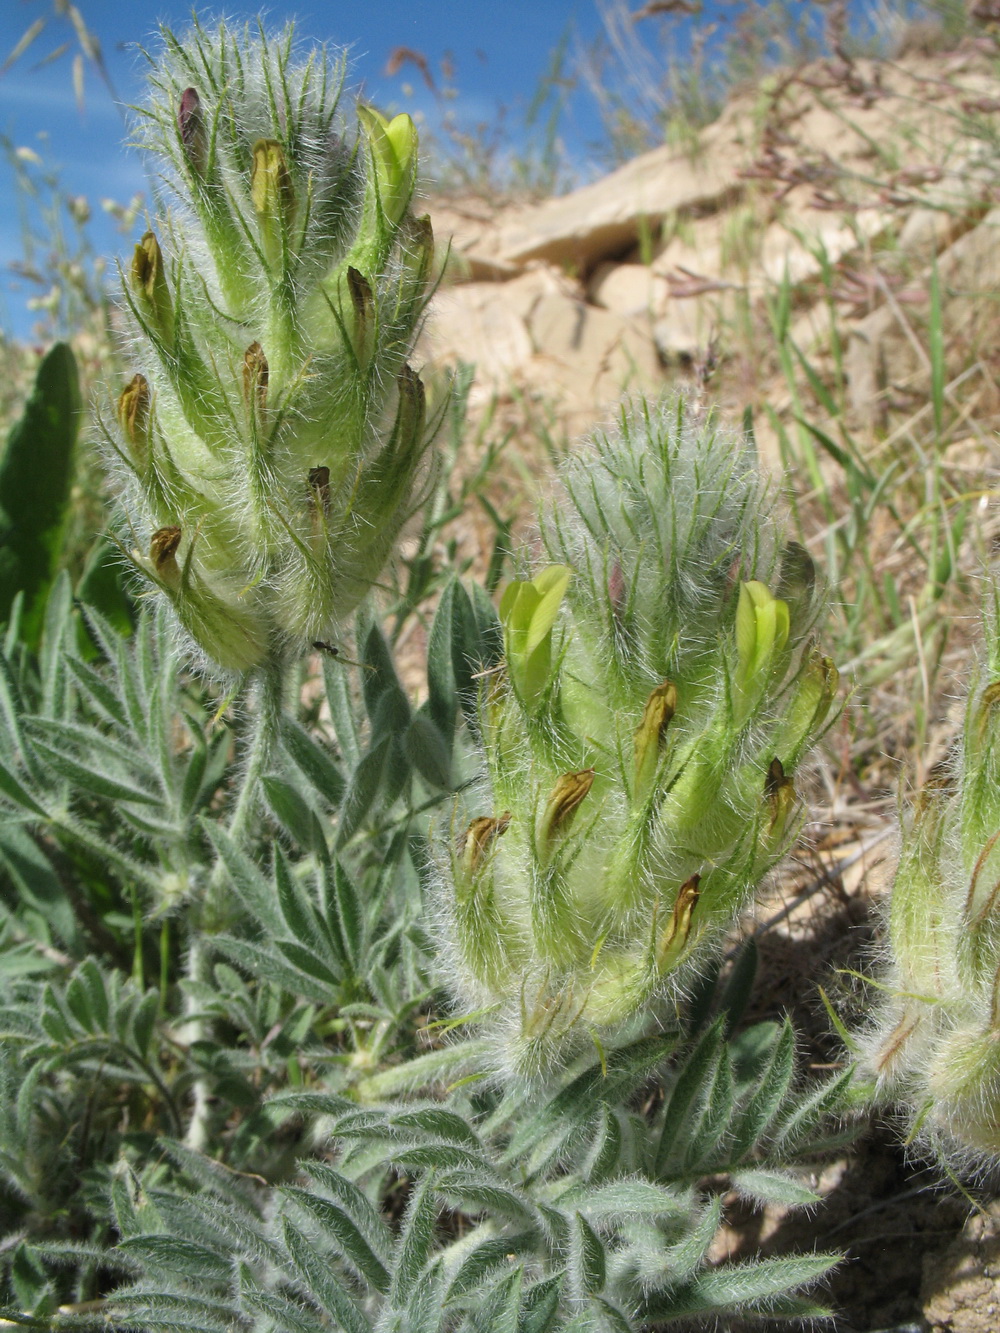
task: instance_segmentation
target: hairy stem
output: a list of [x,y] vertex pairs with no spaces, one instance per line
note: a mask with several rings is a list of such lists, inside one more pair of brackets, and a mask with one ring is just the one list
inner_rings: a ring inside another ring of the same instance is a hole
[[[258,672],[248,694],[248,704],[252,712],[251,730],[247,741],[242,776],[228,827],[229,836],[238,844],[245,841],[259,802],[260,782],[270,763],[279,732],[284,703],[286,672],[285,663],[277,657],[270,660]],[[211,978],[212,936],[224,927],[231,902],[225,866],[220,857],[216,862],[205,889],[204,899],[190,939],[187,962],[187,977],[192,983],[208,984]],[[211,1104],[209,1081],[200,1075],[193,1084],[191,1116],[185,1138],[186,1145],[202,1152],[208,1146]],[[209,1024],[198,1012],[200,1005],[195,996],[189,994],[186,1004],[185,1039],[190,1046],[209,1037]]]

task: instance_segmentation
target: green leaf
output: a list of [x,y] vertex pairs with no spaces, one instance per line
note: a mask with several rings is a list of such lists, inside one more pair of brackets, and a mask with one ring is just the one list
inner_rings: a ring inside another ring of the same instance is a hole
[[[356,976],[361,970],[365,934],[363,905],[358,889],[339,860],[335,858],[332,864],[332,897],[340,927],[340,933],[348,961]],[[323,870],[328,876],[331,872]]]
[[345,779],[338,765],[330,753],[292,718],[284,717],[281,724],[281,739],[287,753],[297,767],[320,795],[332,806],[337,807],[342,800],[346,785]]
[[511,1255],[517,1256],[534,1254],[537,1246],[537,1232],[526,1231],[514,1235],[484,1238],[465,1258],[454,1276],[448,1289],[447,1300],[453,1300],[479,1286],[483,1280],[498,1269],[508,1267]]
[[525,1295],[522,1305],[522,1319],[520,1333],[548,1333],[558,1327],[559,1312],[563,1274],[558,1273],[553,1276],[532,1285]]
[[558,1153],[560,1144],[590,1122],[603,1102],[615,1104],[625,1099],[663,1062],[676,1043],[672,1035],[644,1038],[609,1052],[604,1063],[596,1063],[574,1078],[554,1097],[516,1129],[507,1156],[515,1159],[548,1135],[554,1136],[550,1153]]
[[107,800],[146,805],[161,805],[161,798],[142,790],[133,784],[92,769],[74,757],[46,743],[39,738],[35,740],[35,751],[45,759],[55,772],[79,790]]
[[286,1199],[312,1218],[320,1227],[323,1233],[375,1289],[384,1293],[389,1289],[389,1275],[381,1260],[374,1252],[355,1221],[339,1202],[323,1198],[307,1190],[286,1185],[281,1191]]
[[252,977],[269,981],[280,990],[325,1006],[330,1004],[334,998],[330,981],[326,979],[318,980],[310,973],[304,972],[278,955],[273,946],[266,947],[225,935],[217,935],[212,941],[218,951],[241,967]]
[[775,1204],[791,1206],[808,1206],[820,1201],[818,1195],[788,1175],[781,1172],[756,1169],[748,1169],[730,1173],[731,1185],[746,1197],[764,1204]]
[[161,1234],[151,1234],[131,1237],[121,1240],[118,1248],[128,1257],[138,1260],[154,1271],[165,1270],[189,1280],[203,1280],[211,1282],[226,1282],[230,1276],[231,1264],[228,1257],[190,1239]]
[[456,639],[462,636],[456,604],[458,592],[465,593],[456,577],[451,579],[442,592],[428,639],[427,658],[428,707],[431,718],[443,736],[452,739],[459,705],[457,684],[455,676],[454,649]]
[[284,828],[298,846],[305,850],[316,850],[319,842],[325,842],[315,814],[308,802],[294,784],[277,775],[272,774],[263,776],[261,783],[268,805],[277,822]]
[[744,940],[737,951],[720,1000],[720,1011],[726,1015],[726,1037],[731,1036],[739,1024],[750,998],[758,967],[758,948],[752,936]]
[[431,1106],[395,1113],[391,1118],[391,1124],[401,1129],[418,1129],[433,1136],[482,1151],[482,1146],[478,1137],[464,1118],[455,1112],[436,1106]]
[[734,1084],[729,1050],[723,1045],[722,1056],[715,1067],[714,1075],[698,1121],[691,1120],[686,1130],[687,1149],[683,1157],[683,1163],[686,1173],[698,1175],[721,1168],[726,1159],[728,1143],[728,1129],[735,1107]]
[[738,1162],[752,1150],[766,1135],[785,1098],[789,1095],[794,1071],[794,1033],[790,1024],[786,1023],[756,1086],[744,1105],[734,1118],[731,1127],[730,1153],[733,1161]]
[[521,1304],[521,1291],[523,1279],[523,1270],[519,1265],[514,1271],[506,1275],[490,1289],[475,1310],[470,1328],[477,1333],[518,1333]]
[[843,1112],[855,1071],[852,1065],[834,1076],[812,1092],[791,1100],[791,1104],[777,1119],[773,1134],[771,1156],[785,1160],[809,1148],[812,1140],[830,1117]]
[[295,941],[283,940],[274,941],[274,947],[295,967],[307,976],[329,987],[326,1000],[331,1000],[341,980],[340,976],[321,958],[311,950]]
[[570,1271],[580,1292],[587,1295],[595,1295],[603,1289],[607,1275],[607,1270],[604,1245],[582,1214],[578,1212],[574,1215],[572,1234],[571,1263]]
[[265,935],[272,938],[284,933],[284,923],[273,885],[263,875],[254,860],[248,857],[217,821],[205,818],[201,822],[201,827],[210,840],[229,877],[232,886],[252,921],[262,929]]
[[371,1202],[360,1188],[329,1164],[319,1161],[310,1161],[299,1165],[346,1210],[357,1226],[366,1243],[382,1264],[387,1264],[395,1243],[391,1232]]
[[324,654],[322,665],[325,693],[331,716],[337,741],[346,764],[353,766],[357,764],[361,754],[358,730],[348,677],[345,667],[329,654]]
[[132,635],[136,616],[135,608],[127,589],[127,575],[124,558],[116,543],[105,534],[95,542],[89,553],[76,590],[77,599],[83,604],[98,611],[120,636],[126,638]]
[[0,762],[0,793],[4,796],[13,804],[36,815],[45,821],[48,817],[47,812],[23,786],[6,765]]
[[797,1288],[820,1279],[840,1262],[840,1256],[829,1254],[809,1254],[784,1258],[766,1259],[744,1264],[731,1264],[703,1270],[682,1287],[663,1294],[654,1294],[642,1305],[642,1317],[648,1320],[662,1319],[713,1313],[766,1313],[774,1300],[785,1298]]
[[444,791],[451,791],[451,748],[446,736],[426,712],[420,710],[412,718],[406,732],[403,747],[407,758],[419,775],[433,788]]
[[123,730],[129,730],[129,721],[120,697],[101,674],[92,667],[77,658],[68,657],[68,665],[76,681],[102,713]]
[[677,1145],[682,1155],[686,1146],[688,1120],[699,1099],[705,1096],[708,1088],[724,1055],[722,1021],[718,1019],[702,1036],[681,1067],[663,1112],[663,1125],[653,1164],[654,1173],[661,1177],[666,1174]]
[[21,590],[26,597],[21,630],[23,641],[37,647],[42,625],[46,597],[59,563],[74,471],[74,449],[81,418],[82,404],[75,358],[68,344],[55,343],[39,365],[33,390],[20,419],[10,433],[0,467],[0,620],[8,619],[15,595]]
[[599,1185],[611,1175],[618,1164],[622,1147],[622,1136],[621,1125],[612,1107],[605,1103],[600,1107],[600,1120],[587,1159],[585,1171],[586,1177],[591,1186]]
[[110,1007],[104,980],[93,958],[89,958],[81,964],[66,986],[66,1003],[82,1028],[91,1033],[109,1033]]
[[538,1215],[529,1198],[521,1194],[504,1180],[492,1172],[481,1170],[452,1169],[441,1174],[435,1183],[439,1193],[453,1202],[457,1202],[463,1211],[475,1215],[482,1214],[495,1218],[505,1218],[520,1226],[538,1223]]
[[286,1297],[266,1290],[258,1285],[247,1265],[240,1265],[240,1304],[264,1316],[268,1327],[282,1330],[282,1333],[317,1333],[317,1319],[312,1311],[294,1303]]
[[402,1308],[411,1289],[415,1286],[429,1259],[433,1248],[437,1214],[433,1185],[433,1176],[427,1174],[416,1187],[408,1205],[399,1239],[389,1295],[391,1304],[397,1308]]
[[392,655],[381,629],[373,623],[363,641],[361,659],[364,669],[362,673],[363,693],[367,712],[374,725],[381,701],[386,694],[394,695],[394,708],[408,721],[409,705],[397,675]]
[[390,757],[392,741],[391,736],[385,736],[360,759],[354,769],[342,804],[337,845],[342,846],[352,838],[361,828],[378,795],[386,773]]
[[50,719],[65,716],[68,691],[68,674],[66,664],[72,624],[71,619],[73,609],[72,590],[68,574],[64,569],[55,577],[50,586],[45,603],[39,657],[40,674],[42,683],[42,714]]
[[287,1090],[276,1094],[268,1100],[267,1105],[282,1111],[288,1110],[313,1115],[340,1115],[354,1109],[354,1103],[347,1098],[331,1092]]
[[21,900],[35,907],[62,943],[71,948],[77,947],[81,937],[81,931],[68,886],[64,884],[52,866],[46,854],[26,830],[17,824],[0,823],[0,863],[13,883]]
[[573,1191],[560,1202],[564,1204],[568,1201],[586,1217],[604,1222],[625,1221],[632,1217],[657,1219],[686,1218],[690,1211],[690,1202],[686,1195],[675,1193],[668,1188],[640,1178],[630,1177],[611,1181],[595,1188],[581,1188]]
[[283,1236],[287,1250],[305,1287],[321,1307],[336,1320],[345,1333],[370,1333],[370,1324],[328,1264],[323,1261],[303,1234],[288,1219],[283,1219]]

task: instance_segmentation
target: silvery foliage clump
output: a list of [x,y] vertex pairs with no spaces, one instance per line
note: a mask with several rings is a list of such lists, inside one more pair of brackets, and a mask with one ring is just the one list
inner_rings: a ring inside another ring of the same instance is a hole
[[[180,665],[162,606],[148,610],[130,641],[88,609],[89,659],[65,575],[53,589],[39,661],[8,635],[0,660],[1,860],[23,897],[0,937],[0,1172],[11,1228],[0,1262],[5,1282],[0,1315],[31,1327],[211,1330],[342,1329],[485,1333],[497,1328],[638,1330],[728,1315],[807,1318],[827,1311],[806,1292],[836,1261],[823,1252],[718,1265],[711,1246],[726,1213],[720,1185],[757,1204],[811,1205],[813,1164],[841,1140],[828,1126],[851,1106],[851,1070],[799,1086],[790,1024],[740,1025],[753,977],[752,948],[712,986],[722,955],[705,958],[697,994],[649,1036],[617,1036],[571,1057],[524,1096],[523,1079],[497,1080],[494,1037],[447,1035],[447,969],[428,931],[428,806],[445,798],[412,770],[392,779],[385,720],[407,704],[378,627],[359,634],[361,711],[341,663],[324,657],[325,694],[338,739],[306,701],[286,714],[262,784],[268,808],[236,838],[224,826],[238,771],[229,738]],[[461,754],[463,705],[474,719],[475,662],[496,667],[499,638],[486,601],[452,580],[430,630],[430,713]],[[206,874],[222,865],[233,906],[225,928],[205,939],[206,968],[196,977],[185,966],[186,878]],[[187,1144],[195,1084],[205,1084],[206,1150]],[[191,1010],[201,1017],[196,1041],[184,1035]]]
[[[109,1308],[114,1326],[249,1331],[342,1329],[355,1333],[494,1333],[505,1329],[547,1333],[627,1333],[731,1316],[797,1320],[829,1317],[830,1310],[803,1290],[828,1273],[838,1259],[827,1252],[714,1264],[709,1252],[724,1218],[722,1195],[699,1188],[704,1177],[725,1175],[743,1199],[790,1208],[819,1202],[794,1163],[836,1145],[822,1127],[845,1106],[850,1072],[821,1083],[806,1095],[795,1091],[791,1025],[762,1023],[727,1041],[723,1018],[706,1025],[667,1069],[677,1036],[642,1039],[567,1072],[527,1108],[520,1088],[497,1098],[460,1089],[445,1098],[368,1101],[363,1083],[354,1098],[320,1091],[289,1091],[269,1102],[273,1135],[304,1119],[314,1124],[317,1154],[299,1162],[297,1174],[270,1189],[166,1143],[164,1151],[186,1181],[183,1190],[119,1167],[110,1190],[121,1240],[112,1259],[134,1278],[118,1290]],[[652,1118],[639,1110],[643,1090],[665,1075],[665,1102]],[[404,1182],[399,1223],[392,1227],[378,1202]]]
[[500,603],[505,649],[503,666],[483,677],[477,711],[485,778],[467,807],[475,816],[456,840],[445,879],[447,931],[461,1004],[487,1013],[504,1073],[533,1077],[632,1023],[644,1023],[660,998],[681,991],[716,948],[797,831],[799,807],[792,776],[829,720],[838,674],[814,640],[822,597],[806,550],[787,539],[749,442],[678,400],[624,410],[618,428],[573,457],[562,473],[562,491],[540,518],[545,557],[507,588]]
[[990,589],[984,620],[985,641],[969,688],[960,743],[947,766],[935,774],[901,816],[899,856],[889,901],[885,955],[877,971],[870,1022],[856,1036],[865,1069],[875,1079],[878,1098],[903,1108],[909,1139],[919,1138],[940,1157],[962,1167],[977,1168],[1000,1161],[1000,936],[997,897],[1000,886],[1000,594],[995,586]]
[[123,547],[144,580],[167,597],[199,656],[215,672],[237,677],[329,638],[379,577],[402,525],[413,511],[429,437],[423,384],[407,362],[429,291],[432,251],[431,224],[410,211],[416,171],[416,131],[408,115],[389,120],[361,103],[353,126],[339,108],[343,71],[322,49],[300,56],[290,28],[275,38],[252,26],[206,30],[197,24],[182,40],[164,28],[161,47],[150,59],[150,101],[140,109],[137,142],[150,158],[158,183],[153,221],[122,278],[134,376],[121,393],[105,441],[123,492]]

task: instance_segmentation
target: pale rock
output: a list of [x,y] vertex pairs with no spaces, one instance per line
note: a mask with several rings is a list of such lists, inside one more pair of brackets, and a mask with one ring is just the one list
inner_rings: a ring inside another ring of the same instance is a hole
[[630,319],[585,303],[579,286],[549,266],[537,265],[507,283],[468,283],[438,291],[432,304],[430,323],[423,350],[433,365],[449,365],[460,360],[477,364],[471,400],[475,406],[495,395],[524,390],[557,404],[572,431],[585,430],[626,391],[657,392],[663,378],[648,319]]
[[590,300],[595,304],[627,318],[633,318],[648,315],[655,317],[662,312],[669,295],[666,281],[648,265],[631,263],[620,264],[604,263],[599,266],[591,278],[587,289]]
[[505,387],[512,376],[527,367],[535,350],[523,318],[517,314],[505,296],[506,288],[512,284],[489,283],[468,283],[438,291],[434,298],[425,342],[429,359],[435,364],[474,363],[477,368],[473,396],[480,398]]
[[858,209],[849,221],[841,214],[799,206],[785,209],[780,218],[769,225],[762,241],[754,285],[774,285],[782,282],[787,268],[789,280],[795,285],[820,278],[823,268],[822,255],[831,267],[889,229],[895,220],[889,210],[871,207]]
[[477,364],[475,395],[487,396],[510,385],[511,376],[526,371],[536,350],[527,326],[533,310],[541,297],[556,295],[572,300],[579,297],[580,289],[556,270],[544,265],[535,265],[508,282],[472,282],[439,290],[432,301],[426,351],[434,363],[453,363],[461,360]]
[[723,270],[723,232],[726,225],[726,216],[720,212],[706,217],[688,220],[667,240],[658,246],[651,267],[654,274],[668,278],[695,274],[710,280],[720,280]]
[[625,392],[655,392],[662,383],[662,372],[648,322],[625,319],[618,315],[556,293],[540,298],[528,323],[537,354],[532,376],[541,387],[557,396],[573,411],[586,415],[611,405]]
[[415,212],[425,211],[431,220],[438,266],[443,270],[443,281],[447,284],[470,281],[495,281],[513,277],[519,271],[516,265],[504,263],[484,250],[483,237],[497,216],[498,210],[482,198],[445,198],[433,201],[417,201]]
[[669,362],[681,358],[692,358],[706,349],[719,323],[718,303],[702,297],[669,299],[660,318],[656,320],[653,329],[654,341],[662,357]]
[[670,214],[723,203],[730,193],[741,188],[739,172],[749,159],[745,150],[733,141],[731,130],[718,124],[703,132],[702,148],[695,161],[671,147],[658,148],[637,157],[599,181],[499,222],[483,240],[489,251],[502,263],[523,264],[532,259],[544,259],[577,273],[588,273],[599,261],[625,253],[638,240],[644,229],[655,226]]
[[503,286],[503,298],[508,306],[527,324],[537,303],[543,296],[559,295],[571,300],[582,301],[585,295],[582,285],[555,267],[540,261],[532,261],[518,277]]

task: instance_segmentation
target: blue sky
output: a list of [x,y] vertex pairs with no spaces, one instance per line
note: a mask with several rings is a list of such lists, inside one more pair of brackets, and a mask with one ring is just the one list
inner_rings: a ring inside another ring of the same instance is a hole
[[[363,82],[372,101],[425,115],[432,122],[441,114],[437,103],[412,64],[388,78],[385,64],[394,48],[405,45],[422,53],[439,79],[441,58],[450,53],[458,96],[451,106],[464,122],[494,121],[500,104],[507,106],[515,124],[546,70],[554,48],[569,28],[583,41],[601,31],[595,0],[494,0],[493,5],[467,0],[328,0],[324,5],[304,0],[300,4],[271,3],[265,13],[275,27],[294,17],[303,36],[349,47],[353,83]],[[84,107],[81,112],[73,88],[71,57],[77,47],[69,20],[53,18],[53,0],[0,0],[0,63],[36,19],[47,19],[47,26],[28,51],[0,76],[0,130],[16,148],[39,154],[47,168],[56,168],[67,193],[88,198],[93,216],[91,231],[96,247],[110,257],[128,244],[99,206],[104,197],[124,203],[145,187],[142,162],[125,148],[122,106],[141,97],[141,62],[134,47],[153,38],[158,20],[182,28],[191,14],[191,4],[170,0],[157,4],[119,0],[76,0],[88,27],[97,35],[118,102],[90,66],[86,66]],[[9,274],[8,264],[22,255],[21,228],[13,174],[7,161],[0,161],[0,325],[10,332],[25,335],[34,318],[24,307],[34,288]],[[598,129],[581,105],[582,122],[565,126],[578,154]],[[45,58],[65,42],[71,43],[67,53],[48,63]],[[198,6],[201,17],[210,18],[220,11]],[[257,12],[226,7],[230,16]]]

